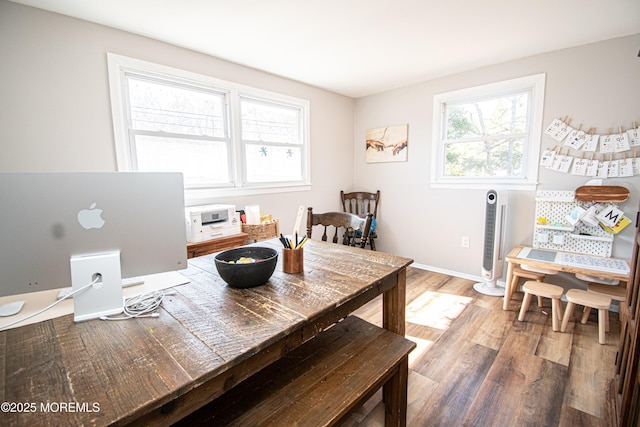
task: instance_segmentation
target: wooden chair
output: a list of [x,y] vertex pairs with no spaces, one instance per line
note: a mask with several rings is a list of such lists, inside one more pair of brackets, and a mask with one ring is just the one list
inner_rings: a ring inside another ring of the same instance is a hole
[[[375,193],[365,192],[354,192],[346,193],[342,190],[340,193],[343,211],[357,215],[364,215],[371,213],[375,219],[377,216],[377,210],[380,197],[380,192],[378,189]],[[372,250],[376,250],[375,245],[375,240],[377,236],[375,229],[369,236],[369,243]]]
[[[327,227],[333,227],[335,229],[332,240],[333,243],[338,243],[338,233],[341,228],[345,230],[342,235],[342,244],[352,246],[358,246],[361,248],[365,248],[371,227],[372,214],[368,214],[364,219],[354,214],[341,212],[332,212],[317,214],[313,214],[313,208],[309,206],[307,218],[307,237],[312,238],[312,231],[314,226],[324,226],[322,241],[327,241]],[[356,231],[361,231],[361,234],[358,238]]]

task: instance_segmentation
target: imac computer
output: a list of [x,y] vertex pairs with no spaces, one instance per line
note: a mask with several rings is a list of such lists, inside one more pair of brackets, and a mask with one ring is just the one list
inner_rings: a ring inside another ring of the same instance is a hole
[[86,288],[74,295],[74,321],[81,321],[121,313],[123,309],[122,279],[184,269],[187,265],[183,178],[181,173],[107,172],[103,173],[0,173],[0,296],[4,296],[69,287],[74,291]]

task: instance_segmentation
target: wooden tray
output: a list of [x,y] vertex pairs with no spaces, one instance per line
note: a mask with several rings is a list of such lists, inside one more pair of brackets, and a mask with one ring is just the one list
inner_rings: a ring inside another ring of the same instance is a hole
[[629,198],[630,194],[629,190],[627,188],[620,186],[581,186],[575,190],[575,198],[580,201],[609,202],[624,202]]

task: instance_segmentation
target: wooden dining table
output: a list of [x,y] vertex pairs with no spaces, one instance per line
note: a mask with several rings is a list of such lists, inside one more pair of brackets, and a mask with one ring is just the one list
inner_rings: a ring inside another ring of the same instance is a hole
[[[382,295],[383,328],[401,335],[405,333],[406,268],[413,260],[399,256],[310,240],[304,245],[304,272],[296,274],[283,273],[280,258],[274,273],[266,284],[248,289],[231,288],[218,276],[212,255],[190,259],[188,269],[181,271],[191,282],[171,289],[158,312],[160,317],[112,321],[95,320],[75,323],[70,315],[0,332],[0,388],[2,407],[0,426],[23,425],[169,425],[192,413],[378,296]],[[281,250],[282,245],[276,238],[254,244]]]

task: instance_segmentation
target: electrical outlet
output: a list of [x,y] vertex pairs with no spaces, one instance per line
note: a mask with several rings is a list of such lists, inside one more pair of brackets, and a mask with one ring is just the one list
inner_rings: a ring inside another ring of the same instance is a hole
[[462,236],[461,239],[461,247],[464,248],[468,248],[470,247],[470,243],[469,238],[468,236]]

